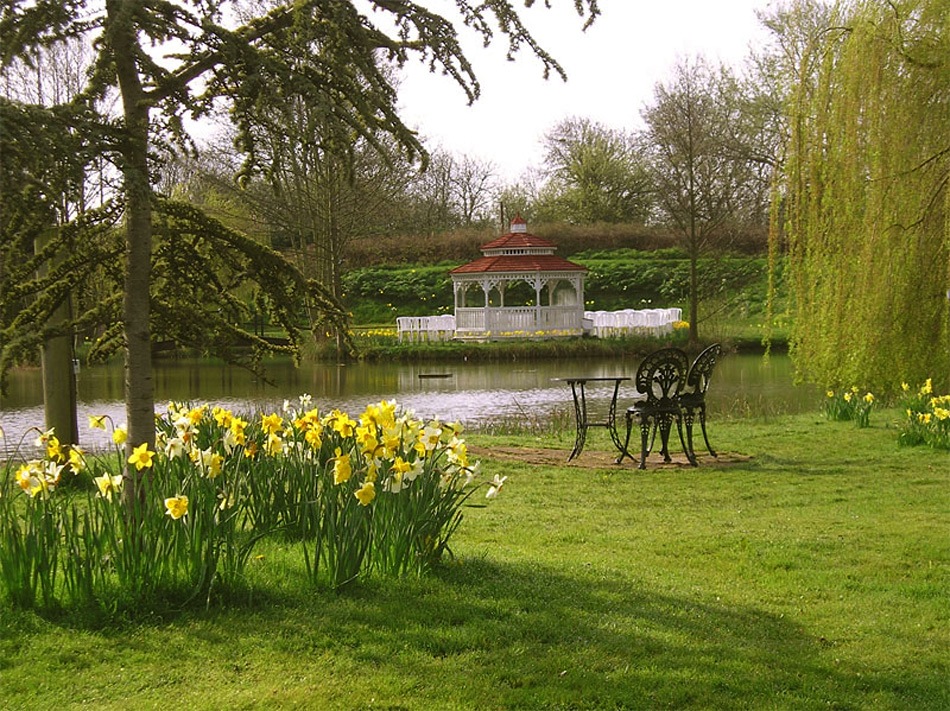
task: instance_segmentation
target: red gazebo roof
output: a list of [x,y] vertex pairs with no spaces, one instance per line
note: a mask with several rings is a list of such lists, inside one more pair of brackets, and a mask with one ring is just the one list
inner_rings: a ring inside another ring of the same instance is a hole
[[587,268],[553,254],[557,247],[554,243],[537,236],[528,233],[526,222],[519,216],[512,220],[510,232],[482,245],[480,249],[484,256],[451,270],[450,274],[464,274],[498,272],[545,272],[549,271],[586,272]]
[[559,271],[586,272],[587,268],[554,255],[499,255],[501,256],[483,257],[451,270],[449,274],[457,274],[491,272],[516,272]]

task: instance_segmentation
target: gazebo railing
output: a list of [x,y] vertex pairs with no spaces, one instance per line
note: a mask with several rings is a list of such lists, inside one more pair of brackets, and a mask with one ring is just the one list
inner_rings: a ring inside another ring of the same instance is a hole
[[577,331],[581,330],[583,313],[576,307],[544,307],[527,306],[523,307],[456,308],[456,332],[470,334],[489,333],[494,337],[502,337],[506,334],[517,335]]

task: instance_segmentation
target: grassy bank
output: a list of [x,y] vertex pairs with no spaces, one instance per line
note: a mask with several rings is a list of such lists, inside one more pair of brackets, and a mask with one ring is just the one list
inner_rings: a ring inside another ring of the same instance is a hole
[[[950,454],[925,448],[898,448],[893,426],[897,411],[879,411],[867,430],[809,415],[715,422],[710,434],[724,462],[703,458],[698,469],[650,463],[646,472],[608,464],[606,437],[597,432],[575,466],[562,463],[573,439],[569,430],[555,436],[472,436],[488,473],[509,476],[501,495],[487,508],[471,508],[453,542],[457,557],[426,579],[395,581],[369,580],[343,596],[308,589],[296,554],[275,543],[264,545],[249,572],[250,595],[193,609],[173,610],[98,625],[75,614],[46,618],[3,608],[0,624],[0,704],[9,709],[73,708],[132,709],[166,706],[195,708],[604,709],[628,708],[937,709],[949,708],[948,629]],[[554,449],[553,458],[517,456]]]
[[[687,332],[682,330],[660,337],[635,336],[606,338],[584,337],[537,339],[517,339],[488,342],[400,342],[393,327],[371,326],[352,330],[352,334],[358,358],[369,361],[412,362],[435,362],[458,361],[481,362],[509,362],[531,359],[584,358],[626,356],[641,356],[660,348],[671,346],[687,348]],[[721,342],[727,352],[764,352],[763,331],[751,324],[734,320],[720,328],[701,334],[701,342],[690,350],[697,352],[710,343]],[[339,357],[334,344],[328,342],[318,347],[307,346],[305,357],[317,360],[333,360]],[[770,341],[772,349],[777,352],[787,350],[787,336],[785,332],[776,332]]]

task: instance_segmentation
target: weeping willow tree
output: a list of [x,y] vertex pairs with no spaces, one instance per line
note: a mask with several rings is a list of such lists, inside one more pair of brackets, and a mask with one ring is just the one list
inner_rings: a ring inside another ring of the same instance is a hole
[[791,348],[798,373],[803,379],[832,387],[854,385],[891,392],[903,381],[914,383],[931,377],[945,387],[950,379],[950,75],[950,0],[851,1],[836,6],[829,23],[799,57],[798,84],[792,88],[789,157],[786,168],[787,206],[786,235],[794,314]]

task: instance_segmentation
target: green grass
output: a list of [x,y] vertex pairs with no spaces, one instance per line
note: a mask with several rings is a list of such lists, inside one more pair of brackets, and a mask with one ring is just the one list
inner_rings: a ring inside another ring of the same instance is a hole
[[[456,558],[425,579],[365,582],[344,595],[307,590],[297,551],[272,542],[260,548],[249,572],[249,595],[182,611],[166,610],[100,625],[70,613],[53,618],[2,609],[0,619],[0,706],[6,709],[137,708],[501,709],[740,708],[757,709],[950,709],[950,574],[950,453],[896,446],[895,411],[876,411],[867,430],[809,415],[711,423],[710,436],[721,452],[749,458],[729,466],[663,467],[652,457],[645,472],[626,466],[541,466],[485,459],[486,472],[509,476],[501,495],[488,507],[470,509],[454,541]],[[469,436],[472,446],[570,447],[570,433],[556,436]],[[610,446],[599,431],[587,445],[592,452]]]

